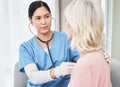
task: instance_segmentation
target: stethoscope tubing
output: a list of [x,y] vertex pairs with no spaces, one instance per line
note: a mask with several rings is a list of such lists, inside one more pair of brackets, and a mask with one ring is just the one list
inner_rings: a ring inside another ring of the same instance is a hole
[[46,44],[50,58],[52,64],[55,69],[55,65],[51,54],[49,46],[49,42],[53,39],[54,33],[53,34],[51,38],[47,41],[44,41],[42,40],[33,33],[30,27],[31,23],[28,25],[28,27],[30,32],[41,42]]

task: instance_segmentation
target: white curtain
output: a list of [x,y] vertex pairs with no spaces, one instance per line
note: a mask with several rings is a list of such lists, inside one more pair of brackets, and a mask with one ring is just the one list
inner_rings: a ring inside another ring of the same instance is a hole
[[[20,43],[27,40],[29,38],[33,36],[29,31],[28,29],[28,25],[29,21],[28,20],[28,16],[27,11],[28,13],[28,7],[31,2],[36,0],[0,0],[0,87],[13,87],[13,73],[14,65],[18,60],[19,54],[18,56],[18,51]],[[42,0],[46,2],[47,2],[51,9],[54,17],[55,17],[55,0]]]

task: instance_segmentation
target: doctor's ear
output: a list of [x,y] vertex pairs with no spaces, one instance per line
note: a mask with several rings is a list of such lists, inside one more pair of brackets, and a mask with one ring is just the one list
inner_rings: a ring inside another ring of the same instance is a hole
[[32,19],[29,18],[29,21],[32,25],[33,21],[32,23]]

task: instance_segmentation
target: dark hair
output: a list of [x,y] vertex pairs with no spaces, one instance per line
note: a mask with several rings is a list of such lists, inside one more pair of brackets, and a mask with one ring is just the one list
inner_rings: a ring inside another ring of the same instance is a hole
[[28,11],[28,17],[32,19],[32,17],[36,9],[43,6],[51,13],[49,6],[48,7],[47,3],[44,2],[40,0],[41,1],[35,1],[30,4]]

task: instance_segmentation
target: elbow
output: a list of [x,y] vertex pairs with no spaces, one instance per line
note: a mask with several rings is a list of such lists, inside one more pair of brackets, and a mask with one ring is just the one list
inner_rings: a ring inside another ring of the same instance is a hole
[[34,77],[30,76],[29,77],[30,81],[34,84],[41,84],[39,83],[38,82]]
[[38,81],[35,79],[30,79],[33,84],[43,84],[47,82],[44,81]]
[[44,84],[42,82],[37,79],[34,75],[32,75],[34,76],[30,75],[29,78],[33,84]]
[[[29,78],[33,84],[40,84],[47,83],[45,81],[41,80],[40,81],[40,77],[38,80],[38,76],[36,79],[36,76],[32,75],[34,76],[30,75],[32,76],[29,76]],[[41,77],[41,79],[42,79],[42,78]]]
[[30,79],[33,84],[41,84],[41,83],[33,79]]
[[28,74],[28,77],[33,84],[40,84],[40,81],[39,83],[36,77],[35,78],[35,74],[36,73],[32,72]]
[[49,74],[48,70],[46,74],[44,70],[44,72],[32,71],[34,72],[31,72],[27,74],[29,78],[33,84],[43,84],[48,82],[52,80],[51,79],[48,74]]

